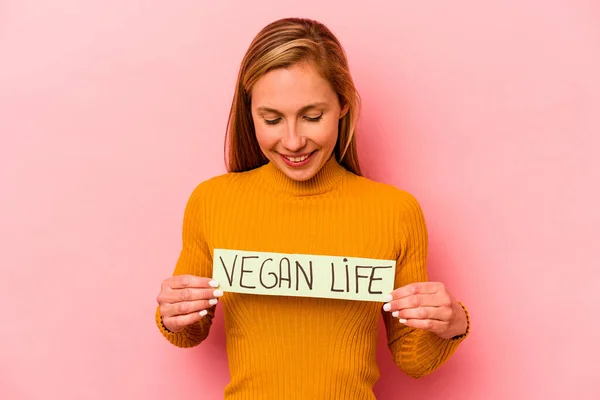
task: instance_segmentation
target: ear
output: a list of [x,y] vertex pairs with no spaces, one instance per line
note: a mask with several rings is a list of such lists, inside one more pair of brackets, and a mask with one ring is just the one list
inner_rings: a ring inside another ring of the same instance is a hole
[[346,103],[342,108],[340,111],[339,119],[343,118],[347,113],[349,110],[349,105]]

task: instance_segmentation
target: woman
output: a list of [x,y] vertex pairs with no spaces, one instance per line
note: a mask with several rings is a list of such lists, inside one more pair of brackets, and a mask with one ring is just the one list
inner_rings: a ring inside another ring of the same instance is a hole
[[[177,347],[196,346],[207,337],[218,302],[224,311],[231,381],[225,390],[225,399],[374,399],[372,388],[379,376],[376,360],[378,320],[383,313],[389,346],[398,367],[416,379],[433,371],[448,359],[468,333],[468,314],[461,304],[453,298],[441,283],[428,282],[426,269],[427,235],[424,219],[417,201],[407,192],[361,177],[354,134],[360,103],[342,47],[332,33],[320,23],[304,19],[283,19],[266,26],[253,40],[241,65],[227,129],[228,173],[203,182],[193,191],[184,214],[182,250],[173,275],[162,283],[155,320],[163,335]],[[394,289],[385,304],[365,301],[227,293],[218,289],[219,283],[211,280],[213,249],[231,249],[318,255],[343,255],[376,259],[396,260]]]

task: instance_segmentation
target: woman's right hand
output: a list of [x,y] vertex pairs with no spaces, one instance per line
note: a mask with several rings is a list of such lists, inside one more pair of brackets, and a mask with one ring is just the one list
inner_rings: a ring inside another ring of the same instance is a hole
[[192,275],[177,275],[164,280],[161,285],[161,290],[157,298],[160,313],[164,327],[172,332],[180,332],[187,326],[192,324],[198,321],[207,314],[207,309],[217,304],[217,298],[224,294],[221,290],[213,290],[220,285],[215,281],[209,278],[200,277]]

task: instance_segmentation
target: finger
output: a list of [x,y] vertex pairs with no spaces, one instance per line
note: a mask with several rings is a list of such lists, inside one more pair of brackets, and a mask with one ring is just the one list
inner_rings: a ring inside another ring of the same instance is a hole
[[206,300],[223,296],[223,291],[219,289],[214,290],[210,289],[183,288],[183,289],[172,290],[165,292],[161,292],[157,300],[159,304],[163,304],[172,303],[193,301],[200,300]]
[[384,304],[383,309],[386,311],[394,311],[406,309],[410,308],[429,307],[435,307],[439,306],[440,301],[436,295],[432,294],[417,294],[406,297]]
[[404,309],[399,311],[392,312],[392,316],[396,318],[405,319],[416,319],[425,320],[429,319],[441,321],[449,321],[451,314],[451,310],[444,307],[421,307],[417,308]]
[[436,333],[443,332],[448,329],[449,325],[448,322],[429,319],[409,319],[405,320],[401,319],[400,322],[407,326],[428,331]]
[[184,315],[175,316],[162,318],[163,324],[169,331],[174,332],[178,332],[182,330],[186,327],[202,319],[208,312],[207,310],[203,310],[200,312],[196,312]]
[[160,314],[164,317],[171,317],[185,315],[192,313],[197,313],[201,311],[209,308],[217,304],[219,300],[215,299],[181,302],[170,304],[165,304],[160,306]]
[[172,289],[195,288],[202,288],[217,287],[219,286],[218,282],[214,281],[213,279],[204,277],[200,277],[193,275],[186,274],[184,275],[179,275],[171,277],[168,281],[168,286]]
[[391,293],[393,299],[399,299],[413,295],[420,294],[433,294],[437,293],[440,289],[442,285],[438,282],[419,282],[415,283],[409,284],[402,287],[398,288]]

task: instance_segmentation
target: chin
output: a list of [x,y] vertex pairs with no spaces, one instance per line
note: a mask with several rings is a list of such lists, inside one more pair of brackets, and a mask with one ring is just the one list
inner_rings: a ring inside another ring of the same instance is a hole
[[303,167],[297,168],[291,167],[281,160],[280,155],[276,154],[274,157],[270,158],[281,172],[282,172],[289,178],[294,181],[301,182],[309,180],[315,176],[324,165],[323,161],[318,155],[308,164]]
[[287,177],[295,181],[301,182],[309,180],[314,177],[318,173],[318,169],[313,168],[305,169],[301,169],[297,170],[291,169],[286,165],[277,164],[278,169],[284,173]]
[[309,180],[315,176],[317,172],[318,171],[294,171],[284,170],[284,173],[292,180],[300,182]]

